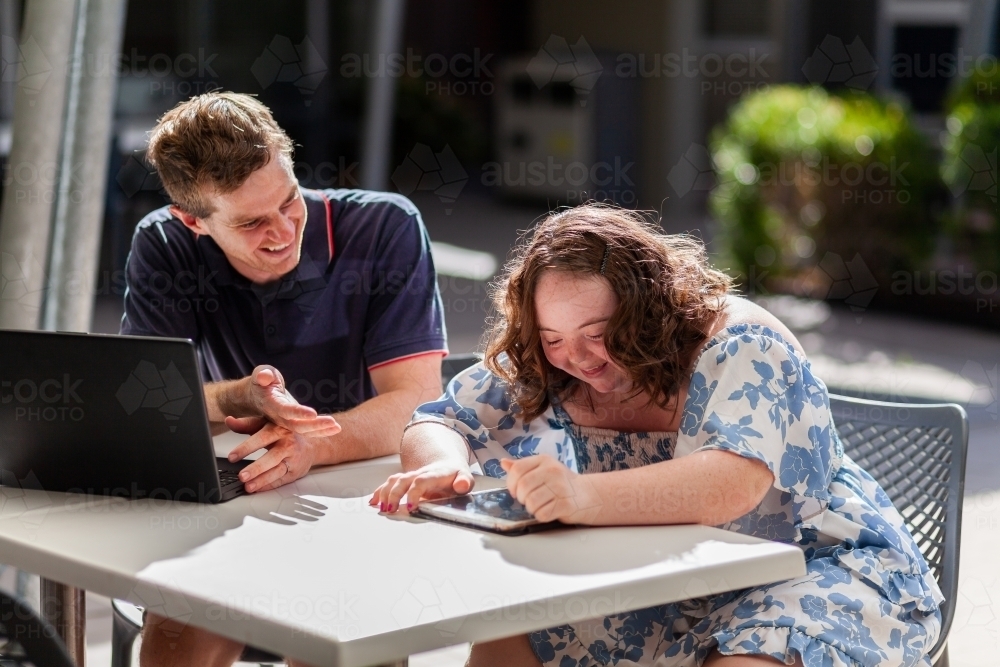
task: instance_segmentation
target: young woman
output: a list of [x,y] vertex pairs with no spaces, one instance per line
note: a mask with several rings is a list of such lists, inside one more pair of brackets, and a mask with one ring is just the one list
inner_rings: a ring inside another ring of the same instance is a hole
[[930,665],[927,655],[939,635],[943,596],[899,514],[872,477],[844,455],[832,421],[827,391],[792,333],[765,310],[732,294],[729,278],[709,267],[703,246],[688,237],[664,235],[638,213],[598,205],[586,205],[548,216],[516,253],[496,291],[497,318],[492,323],[484,362],[456,376],[440,400],[419,407],[402,440],[403,473],[391,476],[371,500],[389,513],[421,499],[468,492],[473,486],[472,468],[506,480],[509,491],[540,519],[590,525],[701,523],[802,547],[809,573],[794,580],[596,619],[473,646],[469,665],[624,665],[747,667],[779,663],[829,667]]

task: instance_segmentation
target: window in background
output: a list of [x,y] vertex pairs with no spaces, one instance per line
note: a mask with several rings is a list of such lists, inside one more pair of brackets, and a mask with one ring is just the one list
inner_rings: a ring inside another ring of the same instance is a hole
[[749,37],[764,38],[768,36],[770,29],[770,0],[710,0],[703,5],[705,9],[705,36],[710,37]]
[[955,71],[954,60],[958,43],[959,33],[958,27],[953,25],[901,25],[895,26],[893,37],[893,53],[891,73],[892,87],[906,95],[915,111],[922,113],[941,113],[942,105]]

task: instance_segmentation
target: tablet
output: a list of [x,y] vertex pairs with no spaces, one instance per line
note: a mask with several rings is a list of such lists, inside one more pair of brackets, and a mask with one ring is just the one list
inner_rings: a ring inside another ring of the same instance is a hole
[[483,530],[511,535],[524,533],[555,526],[558,522],[540,522],[519,502],[505,489],[493,489],[474,492],[466,495],[436,500],[424,501],[418,504],[417,510],[411,513],[431,518],[456,523]]

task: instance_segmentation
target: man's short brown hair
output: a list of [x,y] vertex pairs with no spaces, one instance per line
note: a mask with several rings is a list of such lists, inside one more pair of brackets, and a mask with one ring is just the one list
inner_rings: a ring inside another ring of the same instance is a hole
[[292,142],[285,132],[278,126],[267,107],[251,96],[229,92],[213,92],[194,97],[178,105],[162,116],[151,133],[146,158],[155,167],[166,190],[175,205],[189,214],[202,218],[208,217],[213,211],[202,195],[207,190],[225,194],[240,188],[253,172],[268,164],[274,154],[287,161],[291,169]]

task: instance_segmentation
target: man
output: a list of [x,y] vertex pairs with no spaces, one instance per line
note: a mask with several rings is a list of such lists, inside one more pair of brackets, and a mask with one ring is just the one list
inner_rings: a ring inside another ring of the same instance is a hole
[[[355,190],[310,191],[300,188],[292,170],[292,143],[265,107],[252,97],[230,93],[210,93],[186,100],[163,116],[151,133],[147,154],[173,203],[146,216],[137,226],[127,264],[123,334],[185,337],[195,341],[206,381],[204,393],[214,435],[229,429],[250,436],[229,455],[234,462],[260,449],[268,450],[239,474],[250,494],[273,489],[304,476],[312,466],[397,454],[402,431],[417,405],[440,395],[441,358],[446,352],[445,326],[426,232],[417,209],[404,196]],[[143,666],[172,664],[230,665],[240,656],[241,645],[195,628],[147,615],[140,658]]]

